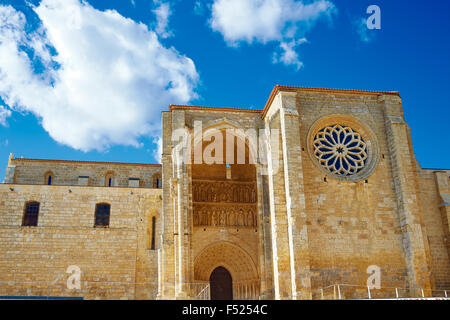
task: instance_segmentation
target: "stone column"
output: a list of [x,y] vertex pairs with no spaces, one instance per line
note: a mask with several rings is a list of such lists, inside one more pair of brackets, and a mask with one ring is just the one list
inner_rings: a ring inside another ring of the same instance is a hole
[[[187,284],[189,277],[188,270],[189,272],[188,240],[189,234],[188,229],[189,225],[188,212],[189,188],[189,178],[187,172],[187,167],[185,161],[185,156],[187,145],[178,149],[176,145],[172,145],[173,169],[173,184],[172,188],[176,190],[173,196],[174,241],[175,279],[175,299],[187,299],[189,294],[189,284]],[[188,132],[186,127],[185,118],[185,112],[182,110],[172,110],[172,133],[176,130],[180,130],[180,135]],[[180,140],[175,143],[182,145],[184,143]]]
[[172,152],[172,144],[171,140],[172,132],[172,112],[162,112],[162,132],[163,142],[161,163],[162,161],[162,184],[163,192],[162,219],[161,223],[162,225],[160,253],[159,280],[159,288],[158,299],[174,299],[175,295],[175,269],[174,228],[173,187],[173,168],[171,150]]
[[278,153],[273,148],[277,146],[270,142],[268,155],[269,159],[269,171],[274,172],[269,177],[270,210],[271,214],[275,299],[311,299],[310,267],[304,193],[299,124],[299,116],[296,108],[295,93],[285,92],[280,92],[274,99],[266,116],[266,127],[273,129],[279,129],[281,137]]
[[397,200],[397,214],[399,218],[406,264],[410,289],[410,294],[414,296],[419,294],[419,290],[423,288],[426,293],[431,288],[430,283],[429,252],[428,244],[423,221],[423,213],[421,209],[420,200],[418,189],[418,180],[409,132],[409,128],[404,121],[400,96],[383,95],[379,97],[380,101],[383,105],[386,133],[392,173],[392,179]]
[[256,169],[257,183],[256,181],[257,189],[257,201],[258,207],[257,211],[258,219],[258,224],[257,228],[259,235],[258,244],[260,272],[260,285],[259,298],[264,300],[267,299],[273,299],[273,286],[272,288],[273,281],[272,270],[273,272],[272,263],[271,241],[270,226],[270,209],[268,203],[269,199],[268,195],[267,176],[265,171],[263,176],[259,163]]
[[189,228],[190,218],[188,213],[189,203],[189,192],[190,178],[188,174],[186,163],[183,161],[185,149],[178,151],[176,165],[177,194],[175,206],[175,223],[176,227],[175,231],[176,259],[176,268],[175,272],[176,276],[176,290],[175,294],[177,299],[187,299],[189,294],[190,285],[186,283],[190,281],[189,272],[190,261],[189,256]]

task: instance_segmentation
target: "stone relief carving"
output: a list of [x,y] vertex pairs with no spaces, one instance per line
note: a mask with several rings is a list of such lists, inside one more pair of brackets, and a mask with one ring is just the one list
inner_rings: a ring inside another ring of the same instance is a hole
[[253,228],[257,226],[256,204],[256,195],[255,184],[252,182],[225,182],[209,181],[193,181],[192,185],[194,206],[193,215],[193,226],[245,227]]
[[199,182],[193,182],[192,188],[193,190],[193,202],[216,202],[239,203],[256,203],[256,192],[254,183],[225,182],[208,182],[203,181]]
[[257,226],[257,218],[255,206],[250,205],[240,205],[226,206],[202,205],[194,204],[193,221],[194,226],[230,227],[247,227],[252,228]]

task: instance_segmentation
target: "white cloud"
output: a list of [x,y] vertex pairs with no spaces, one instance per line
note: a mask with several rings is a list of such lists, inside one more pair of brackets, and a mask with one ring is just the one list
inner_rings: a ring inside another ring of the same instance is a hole
[[291,63],[295,60],[292,52],[294,45],[287,45],[298,42],[297,38],[304,38],[306,32],[311,29],[317,20],[322,17],[330,18],[337,11],[335,7],[330,1],[324,0],[316,0],[310,1],[306,4],[301,1],[289,0],[214,0],[212,7],[212,15],[210,20],[210,24],[212,29],[221,33],[229,46],[237,46],[240,42],[250,43],[258,42],[264,44],[270,41],[276,41],[280,43],[280,46],[290,58],[282,59],[276,59],[275,62],[282,62],[287,61],[291,64],[298,66],[300,62]]
[[[167,108],[170,103],[186,103],[196,96],[194,89],[199,78],[193,61],[177,52],[174,48],[165,48],[158,40],[157,35],[143,24],[125,18],[114,10],[102,11],[96,10],[87,3],[76,0],[44,0],[34,10],[42,22],[42,28],[27,34],[25,30],[26,19],[24,15],[10,6],[0,6],[0,96],[11,109],[17,111],[29,111],[38,116],[44,128],[56,141],[80,150],[104,149],[116,144],[139,146],[138,138],[143,135],[159,133],[160,127],[160,111]],[[34,66],[37,59],[43,67],[43,72],[35,73]],[[23,47],[34,52],[35,60],[24,52]],[[51,56],[49,45],[55,48],[58,55]],[[55,63],[61,67],[55,68]]]
[[360,19],[356,19],[353,24],[354,25],[359,36],[361,41],[367,43],[371,42],[374,38],[374,33],[369,33],[369,29],[367,27],[367,20],[364,18],[358,18]]
[[0,105],[0,125],[6,126],[7,124],[7,123],[6,119],[11,115],[11,111],[4,107],[5,106]]
[[[300,1],[288,0],[215,0],[212,7],[211,27],[222,34],[225,40],[230,44],[234,44],[240,41],[251,43],[254,41],[265,43],[273,40],[280,41],[286,38],[293,38],[297,31],[306,31],[320,16],[325,15],[330,16],[334,10],[334,6],[331,2],[324,0],[319,0],[308,4],[304,4]],[[302,27],[304,30],[297,30]]]
[[157,21],[155,30],[157,34],[161,36],[163,38],[167,38],[173,36],[173,33],[168,29],[169,18],[171,14],[170,4],[168,3],[161,2],[158,0],[154,0],[154,2],[157,6],[157,8],[153,10],[153,12],[156,16]]
[[282,63],[288,66],[294,66],[298,70],[304,65],[300,60],[298,54],[294,49],[297,46],[308,41],[304,38],[297,40],[297,41],[293,40],[289,42],[281,42],[280,44],[281,54],[274,52],[273,59],[273,63]]

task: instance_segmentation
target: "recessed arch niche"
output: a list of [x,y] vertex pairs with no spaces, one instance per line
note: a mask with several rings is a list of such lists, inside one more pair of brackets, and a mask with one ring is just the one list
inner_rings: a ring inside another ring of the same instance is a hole
[[230,242],[223,241],[212,244],[201,251],[194,260],[194,277],[196,282],[209,282],[212,272],[218,267],[223,267],[230,273],[233,280],[233,299],[258,299],[260,289],[258,272],[255,263],[249,254],[239,246]]

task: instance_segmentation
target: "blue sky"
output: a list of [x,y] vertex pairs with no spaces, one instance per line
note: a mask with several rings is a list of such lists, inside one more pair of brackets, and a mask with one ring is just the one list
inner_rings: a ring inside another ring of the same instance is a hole
[[[448,40],[450,3],[446,1],[368,1],[318,0],[312,1],[286,0],[195,0],[173,1],[156,0],[86,1],[82,4],[77,0],[0,1],[0,181],[3,177],[10,151],[18,157],[156,163],[161,110],[166,110],[169,103],[177,103],[222,107],[263,108],[274,84],[284,85],[375,90],[400,90],[406,119],[411,129],[416,157],[423,168],[450,168],[449,127],[450,44]],[[360,22],[368,17],[366,8],[374,4],[381,8],[381,30],[367,30]]]

